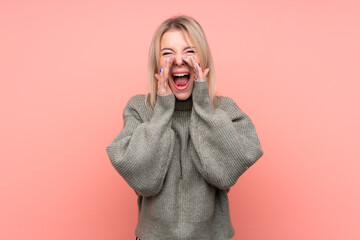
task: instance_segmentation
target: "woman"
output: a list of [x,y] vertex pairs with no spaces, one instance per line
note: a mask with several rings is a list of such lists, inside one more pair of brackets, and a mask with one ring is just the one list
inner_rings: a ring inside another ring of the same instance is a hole
[[215,74],[209,47],[201,26],[192,18],[185,16],[179,16],[167,20],[160,25],[152,40],[149,56],[149,77],[150,91],[148,95],[136,95],[129,100],[123,112],[124,124],[123,130],[109,145],[106,149],[112,164],[119,173],[134,190],[138,197],[138,223],[135,231],[136,239],[149,240],[174,240],[181,239],[198,240],[202,239],[227,240],[235,235],[230,219],[227,193],[241,175],[263,155],[262,149],[254,127],[250,119],[230,98],[215,96]]

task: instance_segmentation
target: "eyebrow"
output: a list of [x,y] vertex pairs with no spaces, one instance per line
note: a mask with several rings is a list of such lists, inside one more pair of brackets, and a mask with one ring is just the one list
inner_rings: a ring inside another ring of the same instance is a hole
[[[160,52],[166,50],[175,51],[171,48],[164,48],[160,50]],[[187,46],[189,47],[185,47],[183,50],[191,49],[192,48],[196,48],[192,46]]]

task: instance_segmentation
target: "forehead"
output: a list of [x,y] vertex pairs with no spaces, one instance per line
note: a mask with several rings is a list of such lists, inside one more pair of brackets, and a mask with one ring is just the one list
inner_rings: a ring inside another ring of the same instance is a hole
[[180,30],[175,29],[171,29],[164,33],[161,39],[160,44],[161,48],[165,47],[174,48],[178,48],[185,47],[190,45],[192,46],[193,44],[187,32],[185,30],[184,33]]

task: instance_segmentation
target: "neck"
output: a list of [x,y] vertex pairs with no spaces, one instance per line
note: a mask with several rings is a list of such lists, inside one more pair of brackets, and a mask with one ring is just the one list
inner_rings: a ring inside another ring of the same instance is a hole
[[175,106],[175,111],[190,111],[192,108],[193,103],[192,102],[192,97],[191,95],[188,99],[184,100],[180,100],[176,99]]

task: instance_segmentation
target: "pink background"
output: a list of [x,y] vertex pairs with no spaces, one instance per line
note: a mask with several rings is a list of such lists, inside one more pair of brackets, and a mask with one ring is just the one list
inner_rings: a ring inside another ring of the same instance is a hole
[[122,111],[128,99],[135,94],[147,92],[146,68],[148,48],[155,29],[166,18],[179,14],[186,14],[194,17],[202,24],[212,50],[217,76],[217,90],[219,94],[233,98],[254,123],[264,150],[264,156],[243,175],[229,193],[231,216],[236,233],[234,239],[278,240],[331,239],[360,239],[359,221],[360,217],[359,137],[360,41],[360,5],[358,1],[297,0],[253,1],[105,1],[8,1],[0,1],[0,103],[1,109],[0,160],[0,239],[89,239],[133,239],[137,218],[136,195],[111,165],[105,148],[122,129]]

